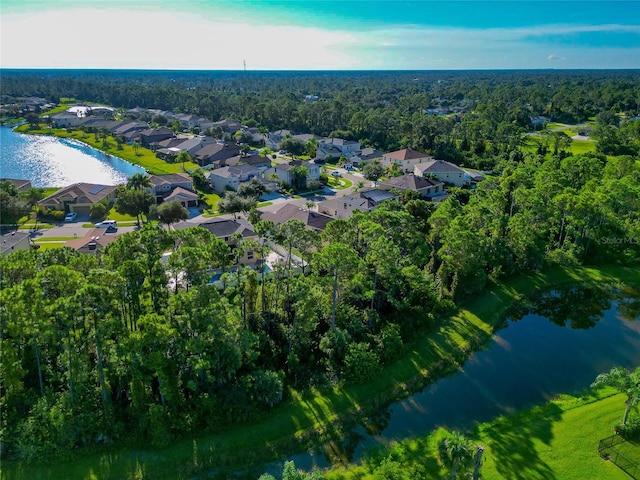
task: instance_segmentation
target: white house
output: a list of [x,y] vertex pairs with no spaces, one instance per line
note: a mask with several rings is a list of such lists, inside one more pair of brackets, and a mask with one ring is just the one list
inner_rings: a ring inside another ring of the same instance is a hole
[[253,166],[244,164],[233,165],[214,169],[209,172],[209,180],[214,191],[221,193],[228,189],[237,190],[241,182],[245,182],[253,178],[260,178],[261,174],[261,170]]
[[278,181],[284,182],[290,185],[292,184],[293,177],[290,172],[293,167],[304,167],[307,171],[307,181],[320,178],[320,167],[316,164],[305,161],[295,160],[285,164],[278,164],[265,170],[263,175],[263,177],[269,179],[271,175],[275,173],[278,177]]
[[328,155],[337,158],[344,154],[348,158],[357,152],[361,150],[359,142],[355,141],[346,140],[338,138],[324,138],[319,140],[316,157],[324,158]]

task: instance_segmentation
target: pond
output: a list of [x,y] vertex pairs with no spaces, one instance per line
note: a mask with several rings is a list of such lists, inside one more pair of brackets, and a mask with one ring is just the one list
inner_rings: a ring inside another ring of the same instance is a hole
[[0,176],[7,178],[29,179],[34,187],[61,187],[79,182],[83,182],[108,185],[115,185],[126,182],[127,178],[136,173],[145,173],[144,169],[119,158],[107,154],[76,140],[39,135],[30,135],[14,132],[10,126],[1,126],[0,131]]
[[[434,382],[421,391],[380,411],[365,422],[353,428],[349,437],[340,445],[332,444],[330,456],[321,447],[311,452],[290,457],[298,467],[307,470],[327,467],[334,463],[359,461],[368,448],[411,437],[425,435],[439,427],[462,430],[470,428],[477,422],[483,422],[519,409],[524,409],[553,398],[562,393],[570,393],[588,389],[597,375],[617,365],[630,369],[640,365],[640,292],[574,286],[541,294],[535,301],[512,316],[485,347],[471,356],[460,371]],[[273,474],[282,471],[282,461],[268,465],[266,470]]]

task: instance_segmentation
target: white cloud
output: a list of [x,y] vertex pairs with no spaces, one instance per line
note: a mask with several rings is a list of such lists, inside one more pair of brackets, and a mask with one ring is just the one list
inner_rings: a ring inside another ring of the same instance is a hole
[[554,53],[549,55],[548,37],[597,32],[640,33],[640,25],[548,25],[535,27],[476,29],[423,27],[395,27],[361,30],[327,30],[316,25],[310,26],[275,25],[240,19],[229,21],[229,15],[210,13],[205,17],[187,12],[146,10],[99,9],[90,7],[21,14],[6,14],[1,17],[1,66],[7,68],[33,67],[52,68],[145,68],[170,69],[242,69],[244,60],[250,70],[277,69],[388,69],[545,68],[551,60],[562,60],[565,68],[640,68],[640,47],[590,49],[571,44],[553,46]]

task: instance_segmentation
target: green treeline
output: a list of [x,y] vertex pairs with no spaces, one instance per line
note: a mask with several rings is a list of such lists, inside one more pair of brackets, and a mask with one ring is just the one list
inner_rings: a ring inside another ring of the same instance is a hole
[[[438,205],[410,197],[384,204],[373,212],[331,221],[321,235],[306,229],[295,219],[276,227],[251,214],[258,240],[240,242],[234,250],[199,227],[172,232],[152,223],[120,237],[97,255],[81,255],[70,249],[16,252],[0,259],[2,450],[10,458],[31,459],[81,446],[135,439],[161,446],[191,431],[217,431],[256,418],[287,398],[290,386],[297,389],[341,382],[367,382],[385,364],[404,354],[417,332],[432,329],[457,301],[482,289],[489,280],[557,264],[637,262],[640,257],[640,165],[630,157],[581,156],[543,160],[536,156],[507,164],[501,176],[487,179],[470,196],[461,191]],[[308,262],[300,272],[287,261],[263,281],[256,272],[237,263],[247,249],[266,256],[271,241]],[[213,269],[223,270],[221,289],[209,283]]]
[[[533,129],[532,117],[542,115],[552,122],[578,124],[596,120],[592,137],[597,139],[600,152],[610,155],[637,154],[640,150],[640,124],[636,119],[639,112],[640,84],[637,71],[618,71],[442,72],[260,72],[243,74],[234,72],[50,71],[36,72],[15,70],[4,72],[1,90],[3,98],[38,95],[57,101],[70,97],[83,101],[101,103],[125,110],[137,107],[200,115],[213,121],[232,119],[249,126],[260,126],[270,131],[281,129],[360,141],[361,145],[388,151],[409,147],[458,164],[483,169],[501,168],[503,161],[522,159],[521,146],[530,140],[524,133]],[[560,131],[538,140],[538,154],[567,152],[568,138]],[[454,106],[459,115],[427,115],[429,109],[444,108],[451,112]],[[303,100],[307,94],[317,95],[320,99],[312,104]]]

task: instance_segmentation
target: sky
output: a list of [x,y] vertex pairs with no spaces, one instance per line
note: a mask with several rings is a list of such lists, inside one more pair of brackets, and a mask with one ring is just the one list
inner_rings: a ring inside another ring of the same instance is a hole
[[348,0],[336,1],[314,0],[159,0],[0,0],[0,68],[63,68],[213,70],[252,70],[456,70],[479,69],[640,69],[640,0],[608,1],[518,1]]

